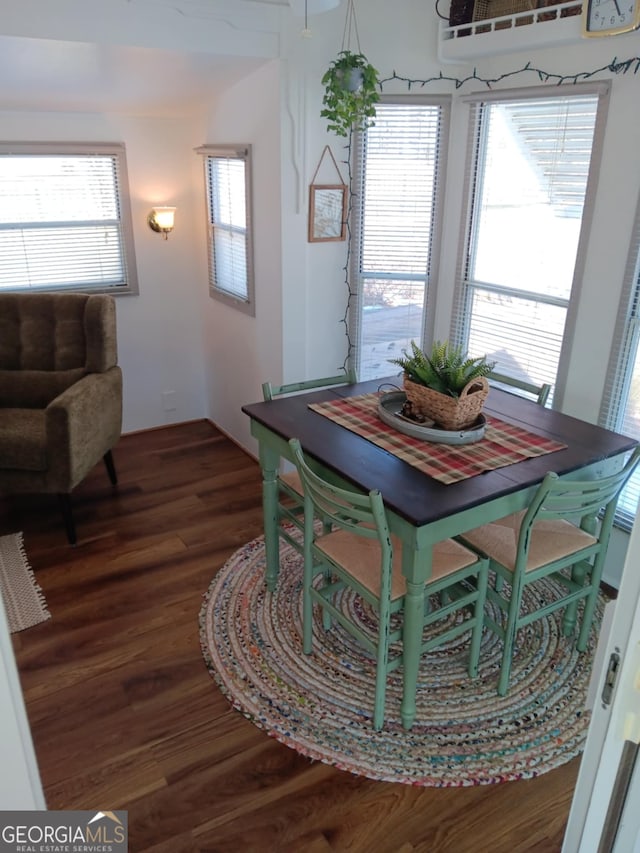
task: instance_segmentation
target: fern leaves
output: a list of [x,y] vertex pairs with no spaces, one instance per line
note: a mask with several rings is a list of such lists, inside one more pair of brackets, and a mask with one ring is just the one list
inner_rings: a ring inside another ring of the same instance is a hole
[[390,363],[400,366],[410,380],[452,397],[458,397],[466,385],[473,379],[488,375],[494,368],[496,362],[488,363],[485,357],[471,358],[458,347],[453,346],[448,342],[435,341],[430,357],[411,340],[411,355],[405,349],[402,357],[391,359]]

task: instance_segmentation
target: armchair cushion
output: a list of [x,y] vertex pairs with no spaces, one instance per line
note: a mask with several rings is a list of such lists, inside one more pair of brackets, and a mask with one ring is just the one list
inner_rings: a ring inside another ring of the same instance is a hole
[[15,471],[41,472],[46,470],[47,466],[45,411],[38,409],[16,408],[0,408],[0,468]]
[[0,314],[0,370],[65,371],[82,367],[86,372],[102,372],[117,364],[115,305],[113,298],[97,294],[3,293]]
[[0,370],[0,408],[9,407],[31,409],[44,408],[63,391],[82,378],[86,371],[82,368],[74,368],[62,371],[44,370]]

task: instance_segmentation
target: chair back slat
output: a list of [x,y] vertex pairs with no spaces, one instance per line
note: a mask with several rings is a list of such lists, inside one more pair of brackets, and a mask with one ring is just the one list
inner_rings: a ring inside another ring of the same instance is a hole
[[382,497],[377,489],[366,494],[352,492],[332,485],[317,475],[306,463],[298,439],[291,439],[290,444],[307,499],[312,502],[316,515],[325,523],[329,523],[334,527],[352,531],[366,538],[390,537]]
[[562,519],[576,524],[591,533],[595,534],[596,520],[599,514],[604,511],[598,537],[598,551],[606,552],[610,533],[620,493],[640,462],[640,447],[637,446],[620,472],[595,480],[572,481],[560,479],[557,474],[550,472],[546,475],[527,511],[523,519],[519,534],[516,563],[518,572],[524,570],[527,560],[527,552],[534,523],[539,520]]
[[336,375],[280,385],[275,385],[269,382],[262,383],[263,400],[269,401],[277,397],[285,395],[299,393],[303,391],[311,390],[339,385],[350,384],[357,382],[357,376],[355,370],[349,369],[341,373]]
[[545,383],[539,385],[504,374],[493,371],[487,377],[490,383],[495,383],[513,388],[524,393],[532,396],[539,405],[545,406],[551,390],[551,384]]
[[534,517],[547,519],[560,518],[581,518],[585,516],[597,514],[612,502],[617,500],[626,483],[640,462],[640,448],[636,448],[623,468],[617,473],[595,480],[572,481],[558,478],[554,473],[547,474],[529,510]]

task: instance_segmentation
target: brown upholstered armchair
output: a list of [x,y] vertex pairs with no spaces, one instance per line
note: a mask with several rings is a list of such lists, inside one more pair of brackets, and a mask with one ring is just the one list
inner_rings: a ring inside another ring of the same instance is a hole
[[98,294],[0,293],[0,493],[56,493],[59,497],[69,541],[75,545],[76,535],[69,494],[100,460],[104,459],[111,482],[117,482],[111,451],[121,435],[122,411],[122,373],[117,364],[115,301],[111,296]]

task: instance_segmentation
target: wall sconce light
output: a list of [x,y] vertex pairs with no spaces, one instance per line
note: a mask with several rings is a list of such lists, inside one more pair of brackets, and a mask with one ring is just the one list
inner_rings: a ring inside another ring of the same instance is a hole
[[149,227],[154,231],[162,234],[165,241],[174,227],[174,219],[175,207],[154,207],[148,215],[147,220]]

